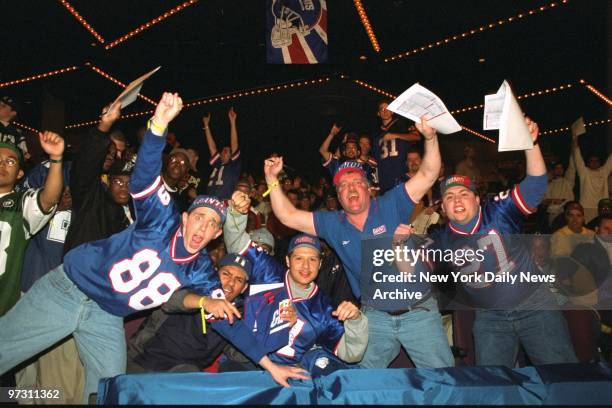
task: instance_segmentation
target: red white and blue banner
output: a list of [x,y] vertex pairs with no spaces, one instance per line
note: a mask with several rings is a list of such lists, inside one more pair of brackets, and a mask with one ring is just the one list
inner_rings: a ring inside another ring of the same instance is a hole
[[312,64],[328,62],[327,13],[326,0],[267,0],[266,5],[267,25],[266,29],[267,63],[286,64]]

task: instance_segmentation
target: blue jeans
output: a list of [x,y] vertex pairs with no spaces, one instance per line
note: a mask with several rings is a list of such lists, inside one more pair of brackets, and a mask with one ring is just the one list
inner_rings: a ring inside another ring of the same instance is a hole
[[376,310],[367,306],[363,306],[363,311],[368,318],[369,332],[369,342],[363,359],[360,365],[365,368],[386,368],[400,352],[400,346],[403,346],[417,368],[437,368],[454,366],[454,360],[451,352],[446,334],[443,329],[441,316],[438,310],[436,298],[432,297],[418,306],[429,310],[417,309],[398,316],[393,316],[383,311]]
[[101,378],[114,376],[125,373],[126,349],[122,318],[104,311],[77,288],[64,272],[62,264],[39,279],[34,285],[7,314],[0,318],[0,373],[4,373],[23,361],[46,349],[69,335],[73,334],[80,356],[85,368],[86,381],[82,403],[87,404],[89,394],[97,392],[98,383]]
[[514,368],[520,344],[522,344],[531,362],[535,365],[578,362],[569,336],[565,319],[560,311],[554,310],[534,310],[496,311],[478,310],[475,314],[475,319],[473,331],[475,344],[476,365],[482,366],[499,365]]

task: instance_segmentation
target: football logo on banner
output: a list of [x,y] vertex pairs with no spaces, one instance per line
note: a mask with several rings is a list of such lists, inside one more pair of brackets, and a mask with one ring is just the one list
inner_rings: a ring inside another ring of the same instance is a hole
[[326,62],[328,57],[327,46],[327,13],[326,0],[267,0],[267,28],[266,32],[267,54],[267,62],[281,64],[312,64]]

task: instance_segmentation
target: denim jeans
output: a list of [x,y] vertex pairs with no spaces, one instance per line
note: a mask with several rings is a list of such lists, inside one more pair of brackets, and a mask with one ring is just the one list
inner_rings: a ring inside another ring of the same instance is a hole
[[496,311],[478,310],[475,314],[475,319],[473,331],[475,344],[476,364],[480,366],[500,365],[514,368],[520,344],[522,344],[529,358],[534,365],[565,363],[573,363],[577,361],[569,335],[565,319],[560,311],[554,310],[534,310]]
[[400,346],[403,346],[417,368],[434,368],[449,367],[454,365],[454,361],[442,323],[442,319],[437,306],[437,300],[433,296],[419,306],[424,309],[418,309],[396,316],[389,315],[388,313],[364,306],[363,311],[368,318],[369,330],[369,342],[363,359],[360,365],[365,368],[386,368],[400,352]]
[[122,318],[104,311],[77,288],[64,272],[62,264],[39,279],[9,312],[0,318],[0,373],[4,373],[23,361],[46,349],[69,335],[73,334],[80,356],[85,368],[86,381],[82,403],[87,404],[89,394],[97,392],[98,383],[101,378],[114,376],[125,373],[126,349]]

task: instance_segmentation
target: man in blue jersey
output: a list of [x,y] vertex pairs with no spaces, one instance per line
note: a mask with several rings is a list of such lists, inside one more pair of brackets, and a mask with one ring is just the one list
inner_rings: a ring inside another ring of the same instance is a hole
[[229,199],[233,192],[240,175],[241,164],[240,151],[238,145],[238,136],[236,123],[237,115],[233,108],[230,108],[228,115],[230,126],[230,146],[224,146],[219,153],[211,131],[210,124],[211,117],[210,113],[202,118],[208,147],[211,157],[209,163],[212,167],[206,193],[217,197],[221,199]]
[[377,177],[376,168],[368,161],[361,160],[361,153],[360,140],[358,135],[352,132],[346,133],[340,146],[337,152],[340,156],[333,154],[329,149],[331,141],[339,132],[341,128],[334,123],[327,138],[323,142],[319,150],[323,160],[323,165],[329,172],[332,178],[337,171],[340,165],[346,161],[352,161],[359,162],[365,170],[372,188],[377,187]]
[[[442,207],[449,219],[446,228],[433,234],[428,244],[433,248],[463,250],[468,247],[483,250],[483,259],[473,263],[455,262],[455,266],[463,274],[476,276],[486,271],[495,272],[497,276],[511,275],[519,277],[520,272],[535,273],[539,270],[534,264],[523,238],[512,235],[522,233],[522,223],[524,216],[533,213],[546,192],[547,184],[546,167],[537,140],[539,127],[527,117],[526,121],[534,143],[533,149],[525,150],[526,164],[526,176],[521,183],[492,199],[481,203],[476,191],[475,182],[466,176],[454,175],[446,178],[442,185]],[[460,286],[469,301],[477,309],[473,331],[478,365],[502,365],[513,368],[520,343],[524,348],[533,364],[546,364],[577,362],[569,337],[563,315],[558,310],[551,310],[557,305],[546,284],[527,283],[519,279],[510,283],[501,280],[494,283],[474,282]]]
[[[271,192],[271,200],[273,211],[281,222],[289,227],[323,238],[335,250],[343,264],[353,292],[357,298],[361,298],[361,239],[382,237],[394,233],[400,224],[407,224],[414,207],[437,179],[440,169],[441,161],[436,131],[424,120],[416,125],[424,137],[425,153],[419,171],[410,180],[395,187],[377,199],[370,199],[368,180],[365,173],[359,164],[354,162],[345,162],[333,177],[343,211],[325,211],[307,212],[294,208],[278,186],[278,175],[283,165],[282,158],[270,158],[266,160],[264,169],[267,183]],[[408,301],[396,310],[388,312],[364,306],[364,313],[369,319],[369,344],[361,365],[367,368],[384,368],[395,358],[403,345],[417,367],[442,367],[454,365],[446,335],[443,330],[436,300],[431,294],[429,285],[423,289],[423,299]]]
[[377,105],[377,114],[381,123],[379,128],[375,130],[372,137],[373,143],[373,150],[374,156],[377,162],[378,172],[378,180],[380,188],[380,192],[384,193],[403,181],[405,173],[405,160],[408,150],[412,144],[420,141],[420,136],[414,127],[408,127],[405,121],[386,108],[390,102],[389,100],[382,100]]
[[[0,319],[0,374],[4,372],[69,335],[73,334],[86,369],[86,383],[83,402],[96,390],[100,378],[118,375],[125,372],[126,354],[123,317],[141,310],[153,308],[162,304],[180,287],[189,287],[199,294],[210,295],[220,284],[204,247],[221,234],[226,212],[225,205],[215,197],[198,196],[187,211],[180,215],[159,177],[167,127],[184,106],[178,94],[164,93],[149,124],[129,186],[137,215],[136,220],[129,228],[107,239],[83,244],[66,253],[64,263],[38,280],[12,310]],[[252,348],[252,334],[240,323],[230,326],[240,314],[235,307],[225,300],[202,296],[192,305],[193,297],[183,299],[187,306],[193,308],[201,307],[218,318],[229,317],[215,326],[221,332],[241,331],[242,335],[234,336],[236,346],[247,353],[248,357],[270,371],[275,380],[285,381],[287,377],[304,378],[297,369],[278,366],[270,361],[263,350]]]

